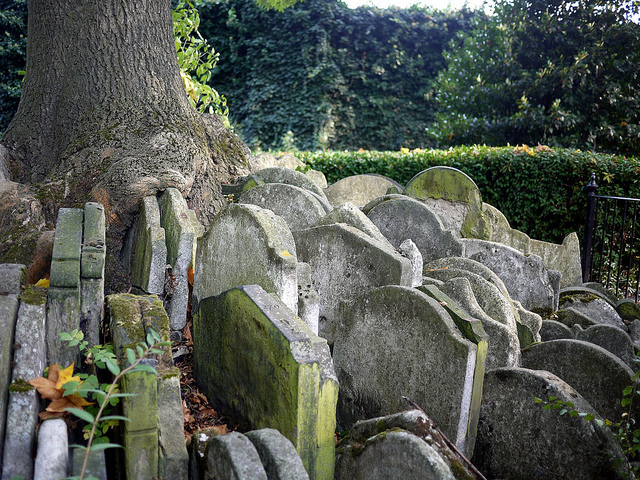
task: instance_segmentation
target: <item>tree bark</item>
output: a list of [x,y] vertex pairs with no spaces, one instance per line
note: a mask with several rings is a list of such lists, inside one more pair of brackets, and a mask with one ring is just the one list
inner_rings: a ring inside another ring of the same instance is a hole
[[122,236],[143,196],[154,195],[168,187],[178,188],[206,226],[223,203],[219,185],[243,169],[250,151],[237,136],[226,130],[217,116],[199,114],[190,106],[181,81],[173,37],[170,0],[29,0],[27,71],[19,108],[1,141],[10,151],[9,171],[12,179],[24,183],[47,182],[51,185],[60,185],[60,192],[52,202],[57,205],[79,205],[88,200],[98,201],[105,206],[113,255],[120,246]]

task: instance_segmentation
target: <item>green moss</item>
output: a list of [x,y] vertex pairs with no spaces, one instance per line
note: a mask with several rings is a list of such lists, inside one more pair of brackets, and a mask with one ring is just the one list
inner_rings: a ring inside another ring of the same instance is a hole
[[23,303],[31,305],[44,305],[47,300],[46,289],[32,285],[26,285],[24,290],[20,298]]
[[181,370],[177,367],[170,367],[168,368],[157,371],[159,375],[162,380],[166,380],[171,378],[178,377],[178,379],[181,375]]
[[30,385],[23,379],[17,379],[9,385],[9,391],[13,393],[23,393],[28,392],[34,389],[34,387]]

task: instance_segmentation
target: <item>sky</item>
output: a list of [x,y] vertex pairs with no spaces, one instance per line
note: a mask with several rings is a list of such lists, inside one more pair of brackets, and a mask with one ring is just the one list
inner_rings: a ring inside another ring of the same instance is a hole
[[471,8],[479,8],[482,6],[483,0],[343,0],[349,7],[354,8],[363,5],[372,5],[381,8],[385,8],[391,6],[395,6],[405,8],[415,4],[419,4],[422,6],[431,7],[443,10],[449,7],[450,8],[455,10],[461,8],[465,3]]

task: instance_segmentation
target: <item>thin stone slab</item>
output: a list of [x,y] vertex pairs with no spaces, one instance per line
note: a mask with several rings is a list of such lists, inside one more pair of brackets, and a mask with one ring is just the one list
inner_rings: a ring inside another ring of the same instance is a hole
[[622,319],[630,322],[635,320],[640,319],[640,307],[633,298],[624,298],[616,302],[615,308],[618,313]]
[[445,309],[435,300],[415,289],[396,286],[384,286],[369,292],[352,302],[341,304],[340,314],[341,322],[337,325],[333,353],[336,371],[341,388],[338,406],[338,423],[342,429],[350,427],[359,419],[394,413],[406,407],[400,395],[406,395],[423,408],[460,450],[467,453],[473,451],[478,410],[481,398],[487,343],[483,340],[478,341],[477,345],[463,336]]
[[[460,277],[455,277],[437,286],[441,291],[452,298],[457,304],[474,318],[481,321],[483,329],[489,337],[487,355],[485,363],[487,369],[502,367],[511,367],[519,365],[520,351],[519,339],[514,328],[501,323],[487,315],[477,301],[468,278]],[[425,277],[429,283],[438,281]],[[424,288],[429,288],[425,281]]]
[[625,332],[620,329],[610,325],[598,324],[583,330],[579,325],[574,325],[571,329],[575,339],[589,342],[601,347],[620,358],[623,362],[633,370],[637,370],[640,366],[635,360],[637,350],[630,336]]
[[312,273],[309,265],[303,262],[298,262],[297,272],[298,284],[298,315],[314,334],[318,335],[318,328],[320,305],[320,299],[318,294],[313,285]]
[[379,230],[363,212],[352,203],[346,202],[325,215],[312,226],[319,226],[328,225],[336,223],[342,223],[350,225],[358,229],[373,238],[383,243],[390,243]]
[[164,292],[165,270],[167,262],[167,251],[165,231],[160,224],[160,212],[156,196],[143,197],[134,228],[133,236],[132,257],[130,274],[132,284],[147,293],[160,295]]
[[231,289],[218,296],[204,299],[194,317],[194,376],[202,392],[210,398],[216,398],[220,408],[230,413],[251,428],[276,428],[295,445],[310,478],[330,480],[333,476],[335,414],[338,386],[327,342],[318,337],[276,297],[265,292],[261,287],[254,285]]
[[100,330],[104,316],[104,279],[90,279],[81,278],[81,285],[80,326],[85,336],[85,340],[89,342],[89,347],[100,344]]
[[83,210],[79,209],[61,208],[58,212],[54,242],[50,274],[50,287],[79,288],[80,276],[80,271],[81,251],[83,235]]
[[326,214],[324,207],[311,193],[299,187],[282,183],[267,183],[243,193],[238,200],[240,204],[253,204],[269,210],[283,218],[292,231],[307,228],[314,224]]
[[320,298],[319,334],[332,345],[334,337],[333,332],[335,325],[339,318],[337,311],[340,302],[360,295],[363,291],[383,285],[401,285],[412,286],[412,270],[411,261],[386,245],[376,241],[356,228],[343,224],[334,224],[307,229],[293,233],[296,243],[299,259],[309,264],[312,272],[313,285]]
[[34,473],[34,480],[58,480],[67,477],[69,460],[69,453],[67,429],[67,424],[62,418],[54,418],[42,422],[38,435],[38,451],[35,462]]
[[28,287],[22,296],[15,328],[14,350],[12,374],[12,383],[9,388],[9,395],[6,419],[2,468],[2,478],[10,479],[20,475],[27,479],[33,477],[34,459],[31,454],[34,450],[36,439],[36,430],[40,408],[40,399],[35,389],[27,385],[27,381],[43,375],[45,364],[45,317],[46,296],[43,290],[36,287]]
[[327,198],[322,188],[318,187],[310,178],[303,173],[289,168],[275,167],[265,168],[254,173],[266,183],[280,183],[292,185],[309,191],[316,195],[327,202]]
[[159,372],[157,383],[158,387],[157,400],[158,405],[159,463],[160,478],[165,478],[173,480],[188,480],[189,458],[184,437],[184,417],[180,387],[180,372],[176,368]]
[[23,278],[26,274],[26,267],[21,264],[0,264],[0,295],[11,295],[16,296],[20,295],[21,291],[20,287],[23,282]]
[[85,203],[84,212],[84,228],[82,249],[81,256],[81,278],[102,279],[104,276],[106,249],[105,240],[106,242],[105,217],[104,208],[102,204],[93,202]]
[[508,221],[502,212],[490,204],[483,202],[482,207],[483,216],[487,223],[489,228],[489,235],[487,240],[509,246],[518,250],[524,254],[529,254],[531,240],[528,235],[511,227]]
[[586,315],[571,307],[563,308],[557,311],[556,314],[558,321],[568,327],[573,327],[571,326],[578,325],[585,329],[597,324],[593,319]]
[[[627,327],[618,313],[610,303],[600,298],[595,298],[589,295],[581,295],[577,294],[570,297],[565,295],[559,308],[564,310],[571,309],[578,312],[592,320],[596,324],[606,324],[614,326],[628,332]],[[590,326],[588,325],[581,325],[584,327]]]
[[0,329],[3,333],[0,337],[0,458],[2,458],[2,454],[4,439],[5,425],[7,406],[9,387],[11,380],[11,364],[13,360],[14,331],[18,312],[18,298],[14,295],[0,295]]
[[419,287],[422,283],[423,257],[419,250],[415,244],[411,239],[407,239],[401,243],[398,249],[400,253],[411,261],[412,267],[412,287]]
[[171,321],[171,329],[181,331],[186,324],[186,320],[189,296],[188,270],[193,261],[194,243],[196,239],[195,232],[189,217],[187,204],[179,191],[174,188],[167,188],[159,199],[160,217],[161,226],[165,229],[165,235],[167,246],[167,263],[172,266],[171,273],[170,289],[166,292],[168,297],[167,306],[167,312]]
[[192,307],[194,311],[200,301],[210,296],[214,296],[234,287],[251,284],[258,284],[268,292],[274,293],[295,313],[297,312],[298,294],[296,246],[294,239],[285,221],[270,211],[253,205],[231,204],[215,217],[206,233],[198,242],[198,253],[196,257]]
[[287,153],[276,158],[272,153],[265,152],[258,155],[249,157],[249,169],[252,173],[266,168],[277,167],[286,168],[294,170],[298,168],[304,168],[305,164],[299,159],[293,155]]
[[532,239],[530,243],[530,253],[535,254],[541,257],[544,264],[548,269],[558,271],[562,274],[560,283],[560,287],[564,288],[582,284],[582,277],[581,254],[580,243],[576,233],[573,232],[564,238],[562,244],[555,244]]
[[243,435],[237,432],[232,432],[226,435],[211,438],[207,444],[206,451],[206,468],[205,478],[210,479],[260,480],[267,480],[267,476],[263,467],[259,456],[253,444]]
[[555,289],[554,278],[549,275],[549,271],[544,266],[540,257],[536,255],[526,256],[510,247],[492,242],[473,239],[464,239],[465,256],[485,265],[497,274],[505,284],[511,298],[520,302],[528,310],[545,315],[549,314],[557,310],[559,288]]
[[382,201],[368,211],[367,216],[396,249],[407,239],[411,239],[421,252],[424,262],[429,262],[441,257],[462,256],[463,246],[460,238],[444,227],[440,219],[431,208],[412,198],[403,196],[388,196],[386,201]]
[[403,194],[421,201],[432,208],[442,220],[446,228],[464,237],[479,238],[483,239],[488,238],[488,227],[482,213],[482,201],[480,191],[471,178],[461,171],[451,167],[441,166],[436,166],[423,171],[414,176],[406,185]]
[[594,412],[593,407],[577,392],[561,379],[549,372],[515,368],[490,370],[485,376],[476,447],[472,460],[478,469],[488,478],[516,480],[530,480],[536,478],[563,479],[602,479],[621,480],[625,477],[615,465],[615,459],[625,457],[608,427],[567,415],[560,416],[556,410],[546,410],[532,400],[538,397],[545,401],[554,396],[561,401],[573,403],[576,410],[582,412]]
[[562,323],[555,320],[543,320],[540,332],[542,342],[543,341],[548,341],[560,339],[573,339],[574,335],[572,331],[569,327]]
[[283,436],[278,430],[265,428],[248,432],[244,435],[249,439],[256,449],[268,478],[271,480],[308,480],[309,476],[306,471],[299,456],[290,440]]
[[358,206],[364,206],[374,199],[381,196],[385,195],[389,189],[394,187],[401,191],[403,190],[402,185],[387,177],[375,174],[362,174],[344,178],[329,186],[325,191],[327,197],[332,206],[338,207],[348,202]]
[[526,368],[549,371],[561,378],[578,391],[601,416],[615,422],[621,419],[626,409],[615,399],[621,398],[622,392],[626,387],[633,384],[633,371],[615,355],[604,349],[592,343],[570,339],[559,339],[533,345],[522,351],[522,366]]
[[65,367],[69,365],[73,362],[80,361],[79,349],[76,347],[70,347],[68,342],[63,342],[59,337],[59,332],[70,332],[76,329],[80,329],[81,313],[81,293],[80,288],[58,288],[50,287],[48,292],[47,303],[46,344],[47,360],[48,364],[57,363]]

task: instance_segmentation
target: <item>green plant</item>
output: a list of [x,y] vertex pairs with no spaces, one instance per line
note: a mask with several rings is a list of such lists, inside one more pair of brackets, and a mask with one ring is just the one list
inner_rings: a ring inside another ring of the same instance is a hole
[[191,0],[181,0],[173,11],[173,24],[175,43],[182,80],[191,105],[200,112],[215,113],[222,116],[225,126],[230,129],[228,116],[229,112],[226,99],[208,84],[219,57],[219,53],[215,52],[213,48],[199,33],[200,19],[198,11]]

